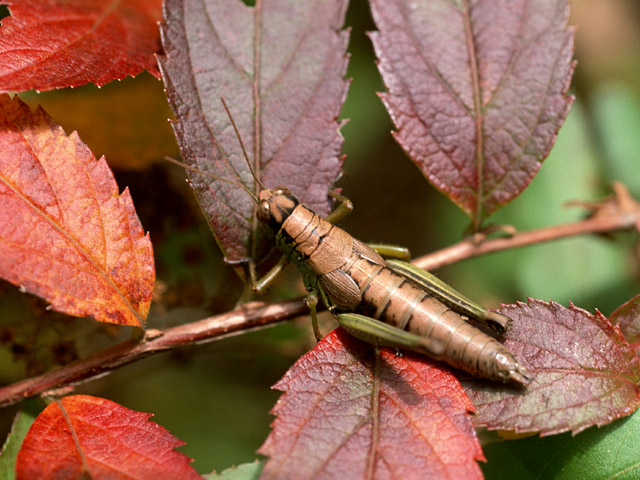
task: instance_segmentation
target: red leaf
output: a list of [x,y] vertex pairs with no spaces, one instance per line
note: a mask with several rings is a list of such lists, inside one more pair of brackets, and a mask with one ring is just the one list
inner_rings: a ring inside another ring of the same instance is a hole
[[12,16],[3,19],[0,31],[0,91],[21,91],[35,89],[40,91],[81,85],[92,82],[99,86],[128,75],[135,76],[145,69],[159,77],[154,56],[160,49],[157,23],[161,20],[161,0],[129,0],[125,2],[107,2],[99,0],[24,0],[19,2],[8,2]]
[[92,317],[103,322],[142,326],[149,310],[155,275],[152,247],[148,235],[145,236],[127,189],[119,196],[116,183],[103,157],[98,161],[74,132],[69,136],[40,108],[33,112],[17,98],[0,95],[0,259],[0,276],[28,291],[49,300],[54,309],[71,315]]
[[159,425],[147,420],[153,415],[127,409],[109,400],[83,395],[74,395],[51,404],[35,419],[23,443],[16,462],[16,479],[55,479],[88,478],[102,479],[111,478],[143,479],[160,478],[202,479],[190,465],[188,457],[174,449],[185,444]]
[[[345,97],[348,83],[345,79],[348,34],[341,29],[347,4],[347,0],[266,0],[257,2],[256,8],[247,7],[239,1],[215,0],[196,2],[169,0],[165,3],[165,23],[161,29],[166,56],[159,61],[168,96],[177,120],[174,127],[183,158],[191,167],[235,181],[241,180],[251,191],[257,190],[240,147],[239,141],[221,104],[221,97],[226,100],[251,160],[267,187],[286,186],[303,202],[323,216],[329,212],[328,189],[340,174],[342,140],[337,119]],[[201,207],[227,259],[235,261],[251,256],[261,260],[266,252],[256,252],[250,245],[255,204],[242,189],[193,172],[188,172]]]
[[637,295],[614,311],[609,318],[610,322],[615,325],[619,325],[619,327],[626,340],[631,343],[637,343],[640,339],[640,295]]
[[544,436],[571,430],[575,434],[593,425],[601,426],[632,412],[640,405],[640,362],[632,349],[624,339],[618,328],[611,325],[605,317],[598,312],[594,315],[572,305],[566,308],[556,303],[530,299],[528,304],[521,303],[501,307],[501,312],[515,320],[504,344],[519,358],[534,376],[532,383],[524,390],[517,392],[506,387],[500,388],[481,380],[464,381],[463,385],[478,411],[474,421],[475,425],[520,432],[541,432]]
[[313,350],[298,360],[275,387],[285,392],[272,411],[277,417],[273,424],[273,430],[259,452],[270,457],[264,468],[262,479],[348,478],[352,479],[419,478],[440,479],[483,478],[475,460],[484,459],[469,418],[473,407],[452,374],[423,358],[409,354],[399,358],[385,348],[377,354],[372,346],[359,341],[339,329],[325,337]]
[[379,32],[371,35],[388,92],[381,96],[397,128],[396,139],[431,182],[472,218],[477,227],[484,217],[507,203],[527,186],[548,154],[572,102],[567,93],[572,72],[573,28],[566,28],[568,12],[566,0],[543,2],[536,0],[476,0],[468,2],[452,2],[448,0],[371,0],[372,11]]

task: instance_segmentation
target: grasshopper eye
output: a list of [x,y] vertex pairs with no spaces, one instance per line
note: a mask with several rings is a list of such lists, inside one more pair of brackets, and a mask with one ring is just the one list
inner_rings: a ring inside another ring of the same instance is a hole
[[259,204],[257,213],[258,219],[264,222],[268,222],[270,219],[271,214],[269,202],[266,200],[262,200]]
[[284,196],[291,195],[291,191],[288,188],[284,187],[279,187],[274,190],[274,195],[280,196]]

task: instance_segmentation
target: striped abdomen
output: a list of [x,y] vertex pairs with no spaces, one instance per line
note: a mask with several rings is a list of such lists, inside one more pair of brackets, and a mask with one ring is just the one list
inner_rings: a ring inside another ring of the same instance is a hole
[[406,278],[397,274],[385,266],[373,263],[365,258],[361,258],[352,264],[347,273],[361,285],[362,301],[356,310],[393,326],[416,334],[425,339],[419,351],[475,375],[501,381],[508,381],[513,371],[518,370],[518,363],[506,347],[495,339],[470,324],[438,300]]

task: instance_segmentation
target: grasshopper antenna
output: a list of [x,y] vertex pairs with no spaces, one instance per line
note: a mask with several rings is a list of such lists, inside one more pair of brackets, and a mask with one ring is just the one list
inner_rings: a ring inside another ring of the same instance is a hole
[[250,172],[257,183],[263,190],[267,190],[265,186],[260,180],[256,174],[255,170],[251,164],[239,131],[226,102],[222,96],[220,99],[233,127],[240,144],[242,151]]
[[187,170],[230,184],[243,189],[254,201],[256,203],[258,203],[258,200],[254,192],[250,191],[243,183],[234,181],[226,178],[217,176],[186,164],[180,161],[167,156],[165,159],[169,162],[179,166]]

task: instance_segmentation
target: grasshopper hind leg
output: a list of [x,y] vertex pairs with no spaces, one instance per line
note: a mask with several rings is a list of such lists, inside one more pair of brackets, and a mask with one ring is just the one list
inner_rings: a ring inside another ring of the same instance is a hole
[[394,348],[397,350],[402,349],[407,349],[417,351],[436,359],[440,359],[445,350],[445,346],[443,342],[426,337],[419,336],[413,333],[402,330],[367,316],[353,313],[343,313],[336,316],[338,323],[351,335],[364,341],[375,345]]
[[410,252],[408,248],[394,245],[384,244],[368,244],[368,246],[374,250],[383,257],[386,258],[396,259],[405,261],[409,261],[411,257]]
[[503,333],[507,331],[511,328],[512,319],[502,314],[490,310],[486,310],[484,319],[482,319],[487,325],[495,331],[499,333]]
[[460,293],[434,275],[427,271],[405,262],[397,260],[388,260],[387,263],[392,270],[416,283],[455,312],[463,316],[474,318],[498,333],[503,333],[510,329],[512,319],[495,311],[488,310]]

